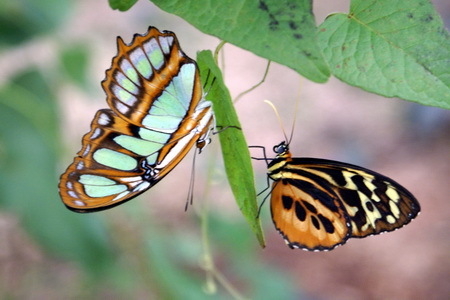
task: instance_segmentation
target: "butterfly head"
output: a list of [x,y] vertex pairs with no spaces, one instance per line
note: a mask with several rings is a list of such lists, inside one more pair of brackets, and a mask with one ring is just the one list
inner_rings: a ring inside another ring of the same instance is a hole
[[283,141],[282,142],[277,145],[276,144],[273,148],[273,151],[276,153],[277,157],[290,157],[289,146],[289,145],[287,142]]

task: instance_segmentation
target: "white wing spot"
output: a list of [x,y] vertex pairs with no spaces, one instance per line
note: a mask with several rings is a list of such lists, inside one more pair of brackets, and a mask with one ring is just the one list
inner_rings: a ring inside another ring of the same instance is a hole
[[69,196],[71,196],[73,198],[78,198],[78,195],[73,191],[68,191]]
[[142,181],[142,178],[140,176],[136,176],[134,177],[127,177],[121,178],[121,181],[129,183],[130,182]]
[[396,200],[393,201],[389,201],[389,207],[392,213],[395,217],[395,218],[399,218],[400,214],[400,211],[398,207],[394,201]]
[[141,185],[136,186],[133,190],[133,192],[137,192],[145,190],[150,187],[150,183],[145,181],[140,184]]
[[[100,136],[102,131],[100,128],[95,128],[95,129],[90,138],[92,140],[93,140]],[[98,122],[99,124],[101,123],[99,122]]]
[[129,191],[125,191],[119,194],[113,199],[111,200],[114,201],[115,201],[124,197],[128,194],[129,194]]
[[115,102],[115,106],[119,112],[123,114],[127,114],[129,111],[129,107],[120,102]]
[[78,206],[85,206],[87,205],[83,202],[78,200],[75,200],[74,203]]
[[84,164],[83,161],[81,161],[77,164],[76,169],[78,170],[82,170],[84,168]]
[[109,116],[106,114],[102,113],[99,117],[97,121],[99,125],[105,126],[106,125],[110,124],[111,120]]
[[85,156],[90,152],[91,146],[88,144],[86,147],[86,148],[82,155],[84,157]]
[[70,190],[74,189],[73,188],[73,185],[71,181],[67,181],[66,183],[66,187]]
[[390,184],[389,183],[385,183],[389,186],[388,187],[386,191],[386,195],[392,200],[396,202],[398,202],[400,197],[399,196],[396,190],[388,185]]
[[388,215],[387,217],[386,215],[386,221],[391,224],[393,224],[397,221],[396,220],[392,215]]

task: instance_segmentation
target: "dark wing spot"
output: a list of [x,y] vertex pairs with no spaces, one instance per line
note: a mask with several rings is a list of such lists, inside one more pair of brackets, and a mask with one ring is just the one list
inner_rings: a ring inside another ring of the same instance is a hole
[[282,197],[282,202],[283,206],[286,210],[290,210],[292,207],[293,203],[293,199],[291,197],[284,195]]
[[369,198],[372,198],[372,191],[365,185],[364,181],[364,177],[363,177],[359,175],[355,175],[351,177],[351,179],[355,184],[360,192],[361,192]]
[[306,207],[306,209],[315,214],[317,214],[317,210],[316,207],[309,203],[309,202],[302,200],[302,204]]
[[387,184],[384,181],[374,180],[372,182],[376,187],[374,191],[375,194],[381,199],[386,198],[386,192],[388,188]]
[[[335,193],[331,190],[329,191],[330,193],[325,192],[319,189],[315,186],[309,182],[304,181],[300,180],[291,180],[290,183],[300,189],[306,192],[313,198],[319,200],[321,204],[325,206],[332,211],[335,212],[339,211],[339,207],[337,207],[334,201],[334,196],[331,195]],[[326,188],[326,186],[324,186],[321,182],[320,186]],[[324,182],[327,183],[329,182]]]
[[366,201],[366,206],[369,211],[373,212],[374,211],[374,207],[372,203],[368,201],[367,203]]
[[134,137],[141,138],[142,138],[139,132],[141,128],[141,127],[136,126],[132,124],[128,124],[128,128],[131,133],[132,133]]
[[330,168],[323,168],[317,167],[313,169],[315,169],[325,173],[330,176],[335,183],[339,186],[344,186],[348,183],[347,182],[344,175],[343,175],[342,171],[337,170]]
[[321,214],[318,215],[318,216],[327,233],[329,233],[331,234],[335,232],[335,229],[332,223],[329,219],[325,217]]
[[311,216],[311,220],[314,226],[317,230],[320,230],[320,224],[316,217],[312,215]]
[[295,204],[295,213],[297,218],[301,221],[305,221],[306,217],[306,210],[301,206],[299,202],[296,201]]
[[357,191],[355,190],[351,190],[343,189],[339,191],[339,192],[344,202],[351,206],[355,206],[359,207],[361,205],[361,201]]

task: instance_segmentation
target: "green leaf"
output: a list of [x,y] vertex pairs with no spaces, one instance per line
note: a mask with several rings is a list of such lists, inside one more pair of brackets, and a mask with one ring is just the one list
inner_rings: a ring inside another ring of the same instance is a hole
[[[228,90],[224,84],[222,75],[220,70],[214,61],[211,51],[200,51],[197,56],[197,61],[202,75],[210,74],[207,76],[202,76],[204,86],[207,78],[214,78],[214,81],[208,93],[206,98],[213,102],[213,107],[216,119],[218,130],[224,129],[219,134],[226,172],[232,190],[238,205],[262,247],[265,245],[260,220],[258,217],[258,208],[254,183],[254,178],[249,150],[242,131],[241,127]],[[234,126],[239,128],[227,127],[229,126]]]
[[126,11],[130,9],[137,1],[138,0],[109,0],[109,4],[112,9],[116,9],[122,11]]
[[191,23],[200,30],[268,59],[290,67],[312,81],[319,82],[325,82],[329,76],[329,70],[321,54],[316,39],[316,27],[310,0],[267,0],[263,1],[253,0],[226,0],[222,1],[210,0],[187,1],[183,0],[152,0],[155,4],[165,11],[179,16]]
[[336,14],[329,17],[320,27],[318,35],[319,43],[334,75],[345,82],[372,92],[388,97],[397,97],[427,105],[450,109],[450,39],[441,19],[434,9],[430,2],[422,0],[412,0],[408,1],[396,0],[352,0],[350,14]]

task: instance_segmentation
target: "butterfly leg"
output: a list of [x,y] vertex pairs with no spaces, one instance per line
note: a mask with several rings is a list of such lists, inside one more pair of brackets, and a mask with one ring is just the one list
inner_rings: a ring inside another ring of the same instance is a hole
[[224,131],[229,128],[234,128],[239,130],[243,130],[240,127],[232,125],[226,126],[221,126],[218,125],[215,127],[219,130],[212,133],[213,135],[218,134]]
[[264,146],[248,146],[248,148],[257,148],[262,150],[263,154],[263,158],[255,157],[251,157],[252,159],[257,160],[264,160],[268,166],[269,162],[269,158],[268,160],[266,153],[266,150]]

